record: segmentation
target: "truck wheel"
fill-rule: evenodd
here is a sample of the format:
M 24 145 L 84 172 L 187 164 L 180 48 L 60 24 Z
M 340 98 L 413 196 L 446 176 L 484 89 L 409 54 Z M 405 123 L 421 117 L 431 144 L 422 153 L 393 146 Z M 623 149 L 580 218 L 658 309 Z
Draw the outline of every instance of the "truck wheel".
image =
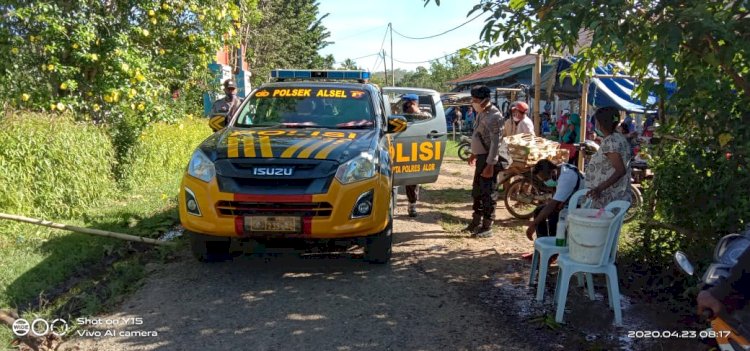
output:
M 189 232 L 192 253 L 196 259 L 202 262 L 219 262 L 229 260 L 231 259 L 230 252 L 229 253 L 231 240 L 230 238 L 218 237 Z
M 365 260 L 371 263 L 380 264 L 385 264 L 390 260 L 392 253 L 392 242 L 393 238 L 392 231 L 392 219 L 383 231 L 375 235 L 365 238 L 364 256 Z

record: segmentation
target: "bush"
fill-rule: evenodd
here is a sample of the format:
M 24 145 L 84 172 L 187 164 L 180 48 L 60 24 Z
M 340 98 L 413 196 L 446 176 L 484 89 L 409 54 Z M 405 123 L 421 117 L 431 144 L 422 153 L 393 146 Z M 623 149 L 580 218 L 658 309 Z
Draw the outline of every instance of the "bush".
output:
M 94 205 L 116 193 L 116 187 L 110 168 L 115 162 L 115 154 L 106 132 L 103 128 L 85 124 L 75 123 L 70 115 L 61 116 L 37 113 L 13 113 L 0 118 L 0 207 L 0 211 L 34 216 L 71 217 L 82 214 L 83 210 Z
M 126 160 L 126 165 L 123 171 L 121 183 L 125 188 L 137 191 L 142 190 L 144 186 L 159 184 L 170 187 L 176 191 L 187 164 L 195 148 L 207 137 L 211 134 L 207 119 L 189 117 L 176 124 L 160 123 L 151 125 L 142 132 L 136 144 L 130 152 Z

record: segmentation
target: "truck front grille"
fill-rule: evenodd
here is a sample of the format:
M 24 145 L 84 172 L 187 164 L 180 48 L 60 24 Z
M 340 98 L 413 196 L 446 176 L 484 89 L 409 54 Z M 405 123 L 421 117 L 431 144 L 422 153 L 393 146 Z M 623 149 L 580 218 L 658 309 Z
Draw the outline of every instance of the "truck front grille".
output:
M 238 201 L 219 201 L 216 206 L 218 211 L 221 215 L 231 215 L 235 216 L 254 215 L 277 216 L 321 217 L 329 217 L 332 212 L 332 206 L 327 202 L 299 203 L 250 202 Z

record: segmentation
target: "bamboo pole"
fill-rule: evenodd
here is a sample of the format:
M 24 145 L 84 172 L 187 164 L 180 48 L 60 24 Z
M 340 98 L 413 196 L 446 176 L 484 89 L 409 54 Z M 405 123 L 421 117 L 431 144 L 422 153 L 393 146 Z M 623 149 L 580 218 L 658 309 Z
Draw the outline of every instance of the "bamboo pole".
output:
M 586 140 L 587 126 L 588 92 L 589 90 L 590 80 L 588 77 L 584 79 L 582 92 L 581 96 L 580 115 L 579 139 L 582 143 Z M 581 172 L 585 172 L 584 165 L 584 158 L 583 151 L 579 149 L 578 154 L 578 168 Z
M 541 121 L 540 116 L 540 108 L 541 86 L 542 55 L 537 53 L 536 57 L 534 71 L 534 108 L 534 124 L 535 132 L 537 136 L 541 135 L 540 125 Z
M 84 228 L 62 224 L 44 220 L 2 213 L 0 213 L 0 219 L 4 219 L 27 223 L 59 229 L 94 235 L 109 237 L 124 240 L 156 245 L 170 246 L 174 246 L 176 243 L 147 238 L 104 230 Z

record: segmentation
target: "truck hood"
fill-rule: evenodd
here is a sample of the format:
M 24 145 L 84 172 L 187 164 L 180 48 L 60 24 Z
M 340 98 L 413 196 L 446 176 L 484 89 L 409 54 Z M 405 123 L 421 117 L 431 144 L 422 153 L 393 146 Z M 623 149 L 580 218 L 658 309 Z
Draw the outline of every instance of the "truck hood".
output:
M 296 128 L 226 128 L 205 140 L 200 147 L 205 154 L 214 161 L 219 159 L 246 158 L 312 159 L 329 160 L 340 162 L 344 162 L 363 152 L 375 149 L 378 138 L 376 129 L 361 130 L 343 129 Z

